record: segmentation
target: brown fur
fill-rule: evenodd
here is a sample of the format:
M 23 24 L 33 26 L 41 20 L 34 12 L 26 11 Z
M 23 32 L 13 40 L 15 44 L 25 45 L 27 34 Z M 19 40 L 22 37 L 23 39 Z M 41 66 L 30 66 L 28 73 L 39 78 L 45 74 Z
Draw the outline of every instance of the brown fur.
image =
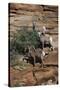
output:
M 40 49 L 35 49 L 34 47 L 30 46 L 29 48 L 28 46 L 28 51 L 27 55 L 28 59 L 27 60 L 33 64 L 34 67 L 35 65 L 36 62 L 42 63 L 41 64 L 43 68 L 43 59 L 42 50 Z

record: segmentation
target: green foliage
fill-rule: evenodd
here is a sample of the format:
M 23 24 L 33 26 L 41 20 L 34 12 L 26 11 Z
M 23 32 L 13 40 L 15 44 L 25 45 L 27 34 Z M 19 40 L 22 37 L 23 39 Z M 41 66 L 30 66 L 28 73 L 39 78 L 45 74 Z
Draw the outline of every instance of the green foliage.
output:
M 28 28 L 27 27 L 23 27 L 22 30 L 17 31 L 16 35 L 15 33 L 13 38 L 10 42 L 10 47 L 11 59 L 15 59 L 16 58 L 16 54 L 24 54 L 24 52 L 25 48 L 29 45 L 31 45 L 35 47 L 37 47 L 39 43 L 38 41 L 39 37 L 38 39 L 38 34 L 36 30 L 35 29 L 33 30 L 28 31 Z

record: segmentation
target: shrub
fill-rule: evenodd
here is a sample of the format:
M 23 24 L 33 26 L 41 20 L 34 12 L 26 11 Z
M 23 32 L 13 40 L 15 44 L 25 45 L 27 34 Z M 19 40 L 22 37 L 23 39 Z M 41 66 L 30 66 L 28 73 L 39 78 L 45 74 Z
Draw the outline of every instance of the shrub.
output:
M 17 32 L 14 36 L 12 40 L 10 42 L 10 47 L 11 59 L 15 59 L 17 57 L 15 56 L 18 52 L 18 54 L 24 54 L 24 49 L 29 45 L 31 45 L 35 47 L 35 48 L 38 47 L 39 44 L 38 39 L 39 39 L 37 31 L 34 29 L 33 29 L 30 31 L 29 32 L 27 27 L 23 27 L 22 30 L 17 31 Z
M 33 31 L 29 32 L 28 31 L 26 32 L 27 31 L 22 32 L 24 31 L 20 32 L 17 38 L 16 39 L 16 49 L 20 52 L 24 52 L 24 48 L 28 46 L 29 45 L 34 45 L 32 46 L 37 47 L 38 43 L 38 37 L 37 33 Z

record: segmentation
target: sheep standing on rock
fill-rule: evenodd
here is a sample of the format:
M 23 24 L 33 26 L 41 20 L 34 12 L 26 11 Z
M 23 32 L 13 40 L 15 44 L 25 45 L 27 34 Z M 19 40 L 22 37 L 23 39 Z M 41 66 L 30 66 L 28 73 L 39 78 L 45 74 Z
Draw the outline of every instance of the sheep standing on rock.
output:
M 28 47 L 28 50 L 26 51 L 28 51 L 26 55 L 23 59 L 24 61 L 24 59 L 28 61 L 27 62 L 31 63 L 34 67 L 35 65 L 35 63 L 39 62 L 42 66 L 43 67 L 44 65 L 43 61 L 45 54 L 45 52 L 41 49 L 36 49 L 33 47 Z
M 52 38 L 53 37 L 45 34 L 46 30 L 45 26 L 43 29 L 44 29 L 42 33 L 40 31 L 38 34 L 40 39 L 39 40 L 40 44 L 40 48 L 42 48 L 42 49 L 46 47 L 49 47 L 52 51 L 53 49 L 52 41 L 53 43 Z

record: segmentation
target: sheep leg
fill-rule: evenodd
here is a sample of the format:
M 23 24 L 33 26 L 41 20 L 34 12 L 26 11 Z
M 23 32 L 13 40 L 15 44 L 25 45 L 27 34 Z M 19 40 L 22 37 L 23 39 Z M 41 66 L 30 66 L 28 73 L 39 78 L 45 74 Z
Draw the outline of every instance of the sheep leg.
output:
M 35 66 L 35 56 L 34 59 L 33 66 Z
M 44 66 L 43 59 L 41 65 L 43 69 Z
M 44 40 L 42 43 L 42 49 L 44 49 Z

